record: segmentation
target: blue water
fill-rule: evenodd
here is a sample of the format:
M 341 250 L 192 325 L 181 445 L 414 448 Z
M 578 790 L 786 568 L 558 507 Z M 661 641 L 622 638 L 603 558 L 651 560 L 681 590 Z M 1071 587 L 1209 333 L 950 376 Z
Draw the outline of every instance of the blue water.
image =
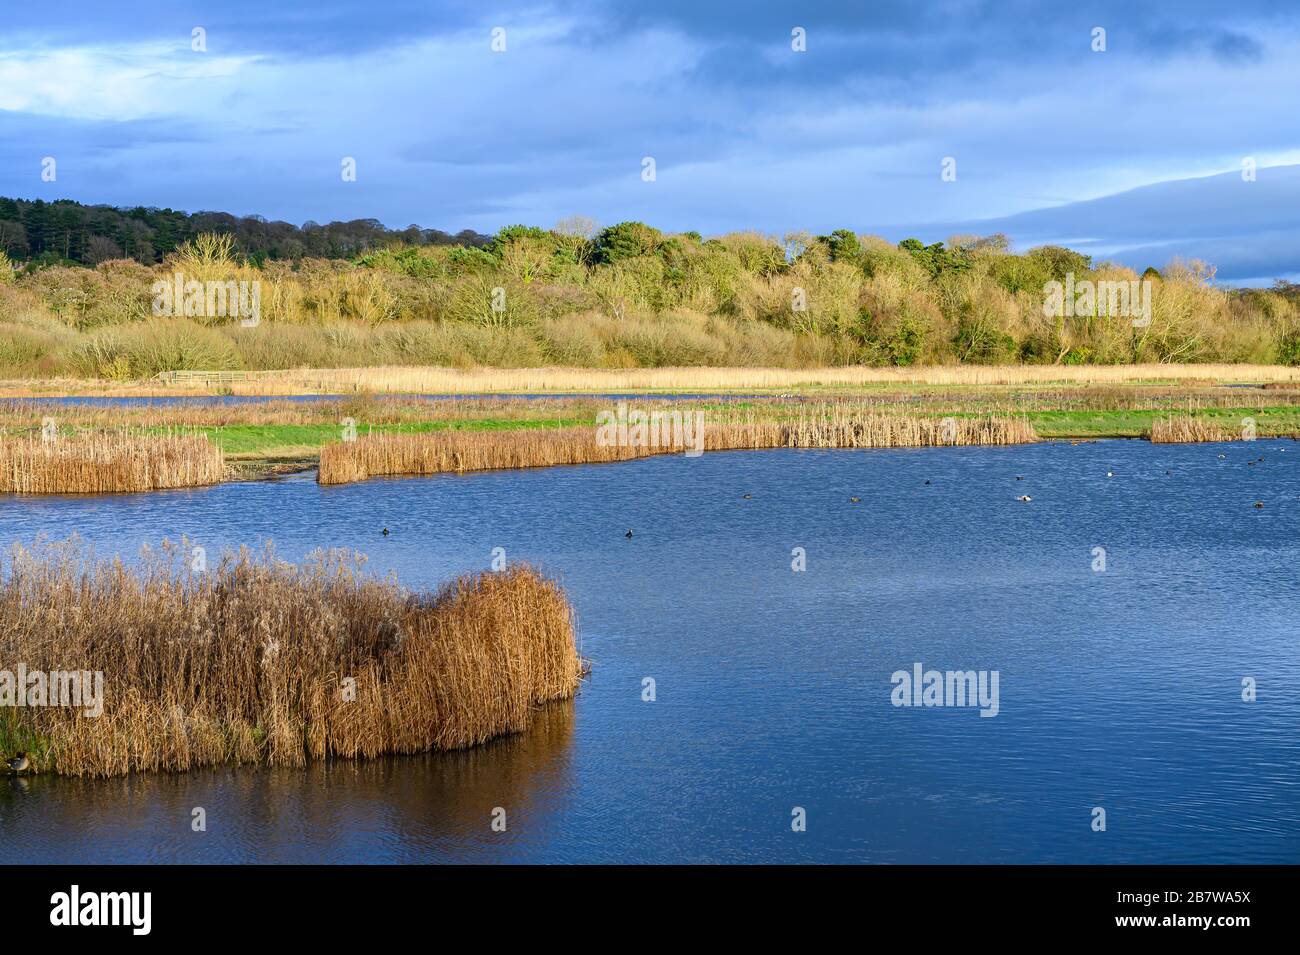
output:
M 422 587 L 489 564 L 495 546 L 562 579 L 577 609 L 582 648 L 593 669 L 576 700 L 546 708 L 530 732 L 467 752 L 316 765 L 304 771 L 227 769 L 92 782 L 40 776 L 0 781 L 0 861 L 947 862 L 1227 863 L 1300 861 L 1300 656 L 1296 620 L 1300 582 L 1300 444 L 1156 445 L 1119 441 L 998 448 L 731 452 L 582 467 L 386 480 L 321 489 L 308 477 L 112 498 L 0 498 L 0 542 L 80 534 L 105 555 L 184 535 L 213 551 L 272 538 L 285 558 L 328 546 L 367 552 L 371 569 Z M 999 714 L 985 719 L 975 707 L 893 707 L 891 673 L 924 668 L 999 672 Z M 206 808 L 208 831 L 191 832 L 192 808 Z M 507 832 L 489 828 L 496 806 L 507 809 Z M 1258 700 L 1242 701 L 1242 678 L 1257 680 Z M 1106 810 L 1106 832 L 1091 830 L 1094 806 Z M 806 571 L 790 569 L 794 547 L 806 549 Z M 806 811 L 806 832 L 791 831 L 794 807 Z M 643 678 L 654 678 L 657 700 L 642 701 Z M 1095 547 L 1105 548 L 1106 570 L 1094 571 Z

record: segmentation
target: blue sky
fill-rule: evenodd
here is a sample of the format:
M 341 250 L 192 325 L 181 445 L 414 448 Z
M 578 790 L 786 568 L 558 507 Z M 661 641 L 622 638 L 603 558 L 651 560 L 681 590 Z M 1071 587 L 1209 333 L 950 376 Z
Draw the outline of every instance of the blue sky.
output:
M 1228 282 L 1257 282 L 1300 271 L 1300 5 L 1253 2 L 799 2 L 416 2 L 122 1 L 10 6 L 0 29 L 0 195 L 253 213 L 296 222 L 373 217 L 388 224 L 491 231 L 513 222 L 547 225 L 579 213 L 603 223 L 638 218 L 669 230 L 855 231 L 938 240 L 958 232 L 1008 231 L 1019 245 L 1058 240 L 1141 267 L 1178 255 L 1207 257 Z M 57 181 L 41 181 L 42 158 L 57 160 Z M 342 157 L 356 158 L 356 182 L 340 177 Z M 791 30 L 806 30 L 806 52 L 792 50 Z M 940 177 L 945 156 L 956 160 L 956 180 Z M 1092 50 L 1095 27 L 1105 28 L 1105 53 Z M 206 52 L 192 50 L 193 29 L 206 33 Z M 642 179 L 643 158 L 655 159 L 655 181 Z M 505 51 L 492 50 L 492 29 L 504 29 Z M 1259 169 L 1253 183 L 1240 175 L 1247 158 Z

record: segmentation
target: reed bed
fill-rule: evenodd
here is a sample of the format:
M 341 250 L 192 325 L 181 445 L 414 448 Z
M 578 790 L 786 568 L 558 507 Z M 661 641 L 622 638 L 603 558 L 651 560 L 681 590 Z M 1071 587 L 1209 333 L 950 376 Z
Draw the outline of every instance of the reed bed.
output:
M 25 749 L 37 772 L 109 777 L 139 771 L 178 771 L 215 764 L 301 765 L 329 757 L 351 758 L 462 748 L 526 728 L 539 704 L 572 696 L 582 675 L 572 610 L 561 588 L 528 566 L 458 578 L 434 593 L 414 592 L 361 574 L 362 557 L 320 552 L 299 566 L 275 560 L 273 552 L 228 554 L 206 573 L 192 571 L 185 545 L 148 553 L 137 567 L 95 560 L 73 542 L 12 551 L 0 587 L 0 667 L 31 671 L 80 670 L 103 673 L 102 713 L 95 717 L 73 707 L 0 707 L 0 741 L 8 753 Z
M 892 384 L 948 385 L 1027 385 L 1059 382 L 1112 384 L 1140 382 L 1300 382 L 1300 367 L 1239 364 L 1148 364 L 1122 365 L 953 365 L 893 367 L 850 366 L 797 369 L 762 367 L 669 367 L 622 369 L 598 369 L 563 367 L 513 368 L 466 368 L 389 366 L 249 373 L 247 378 L 228 385 L 236 394 L 278 394 L 370 391 L 382 393 L 453 394 L 500 392 L 617 392 L 665 390 L 696 391 L 785 389 L 816 387 L 846 388 Z
M 1190 443 L 1223 442 L 1241 439 L 1241 433 L 1230 431 L 1214 421 L 1190 415 L 1155 418 L 1152 423 L 1149 439 L 1152 443 Z
M 345 484 L 377 476 L 414 475 L 624 461 L 658 454 L 683 453 L 688 445 L 661 437 L 657 443 L 602 443 L 595 427 L 571 427 L 540 430 L 501 432 L 443 432 L 420 434 L 387 434 L 359 437 L 354 441 L 327 444 L 322 448 L 318 476 L 320 484 Z M 1031 425 L 1023 418 L 925 418 L 856 411 L 849 407 L 832 406 L 802 412 L 785 421 L 738 416 L 704 427 L 702 451 L 785 448 L 882 448 L 939 445 L 1003 445 L 1033 442 L 1037 437 Z
M 446 397 L 407 395 L 379 395 L 362 392 L 342 398 L 291 400 L 276 398 L 236 404 L 213 402 L 105 406 L 30 399 L 0 399 L 0 430 L 37 433 L 43 418 L 54 417 L 61 426 L 82 430 L 223 428 L 244 425 L 339 425 L 343 418 L 353 418 L 361 428 L 407 423 L 444 423 L 460 425 L 478 420 L 539 422 L 592 417 L 610 401 L 599 395 L 557 395 L 525 398 L 515 395 Z M 648 407 L 687 408 L 741 403 L 778 412 L 787 405 L 844 403 L 886 412 L 949 414 L 1018 414 L 1039 411 L 1101 410 L 1147 410 L 1184 413 L 1205 408 L 1232 407 L 1263 401 L 1274 407 L 1300 407 L 1300 391 L 1262 386 L 1268 394 L 1198 382 L 1096 385 L 1096 384 L 881 386 L 864 393 L 723 396 L 675 399 L 647 395 L 638 402 Z
M 161 489 L 209 485 L 220 482 L 226 474 L 222 450 L 202 435 L 138 436 L 112 433 L 63 436 L 48 441 L 28 436 L 0 438 L 0 493 L 37 494 L 138 492 Z
M 872 388 L 882 386 L 1028 386 L 1060 383 L 1079 385 L 1117 385 L 1150 382 L 1209 384 L 1225 382 L 1254 382 L 1286 387 L 1300 387 L 1300 366 L 1211 363 L 1149 363 L 1106 365 L 936 365 L 902 367 L 849 366 L 809 368 L 691 366 L 620 369 L 548 366 L 523 368 L 419 366 L 378 366 L 351 368 L 298 368 L 275 371 L 249 371 L 232 380 L 222 373 L 196 373 L 183 380 L 160 378 L 124 381 L 90 378 L 17 379 L 0 381 L 0 395 L 17 397 L 82 394 L 130 396 L 203 395 L 217 391 L 239 395 L 278 395 L 360 393 L 417 394 L 558 393 L 657 391 L 721 391 Z

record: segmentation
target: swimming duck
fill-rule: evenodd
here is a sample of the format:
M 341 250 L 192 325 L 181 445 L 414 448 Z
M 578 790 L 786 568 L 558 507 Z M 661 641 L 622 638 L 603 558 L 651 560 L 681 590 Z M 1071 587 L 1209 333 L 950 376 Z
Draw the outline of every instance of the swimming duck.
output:
M 1254 507 L 1257 509 L 1261 509 L 1264 507 L 1264 503 L 1261 501 L 1254 502 Z
M 924 482 L 926 486 L 929 486 L 933 483 L 929 480 L 927 480 Z
M 30 767 L 30 762 L 26 753 L 21 752 L 6 761 L 7 765 L 11 772 L 18 773 L 24 772 Z
M 388 528 L 384 527 L 382 530 L 382 535 L 385 536 L 389 536 L 389 532 Z
M 752 495 L 753 494 L 747 493 L 743 495 L 743 499 L 752 499 Z
M 630 529 L 626 532 L 625 537 L 629 539 L 633 538 L 633 531 Z
M 1113 471 L 1108 470 L 1106 474 L 1108 478 L 1115 476 L 1114 475 Z
M 1022 495 L 1017 498 L 1018 501 L 1025 502 L 1029 502 L 1033 499 L 1028 495 Z
M 858 497 L 850 497 L 849 502 L 855 504 L 860 502 L 860 498 Z

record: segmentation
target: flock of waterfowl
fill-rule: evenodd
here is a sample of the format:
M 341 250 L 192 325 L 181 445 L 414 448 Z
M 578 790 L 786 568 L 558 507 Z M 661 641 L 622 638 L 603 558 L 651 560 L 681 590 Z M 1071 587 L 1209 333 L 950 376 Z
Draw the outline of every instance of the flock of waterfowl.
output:
M 1017 501 L 1024 503 L 1032 502 L 1033 498 L 1027 494 L 1023 494 L 1016 497 Z M 1249 466 L 1264 462 L 1264 457 L 1260 456 L 1256 460 L 1247 462 Z M 850 504 L 857 504 L 861 501 L 860 497 L 852 496 L 848 498 Z M 1253 507 L 1260 510 L 1266 505 L 1261 501 L 1255 501 Z M 1106 470 L 1106 478 L 1114 478 L 1116 473 L 1112 470 Z M 748 500 L 753 498 L 752 493 L 746 493 L 742 495 L 742 499 Z M 1026 480 L 1023 475 L 1016 475 L 1014 480 L 1021 481 Z M 928 479 L 924 482 L 924 486 L 932 486 L 932 481 Z M 1220 453 L 1218 459 L 1226 459 L 1226 454 Z M 633 537 L 631 529 L 625 534 L 629 538 Z M 1172 471 L 1167 469 L 1164 474 L 1171 475 Z M 1071 446 L 1082 442 L 1070 441 Z M 1281 452 L 1286 449 L 1277 449 Z

